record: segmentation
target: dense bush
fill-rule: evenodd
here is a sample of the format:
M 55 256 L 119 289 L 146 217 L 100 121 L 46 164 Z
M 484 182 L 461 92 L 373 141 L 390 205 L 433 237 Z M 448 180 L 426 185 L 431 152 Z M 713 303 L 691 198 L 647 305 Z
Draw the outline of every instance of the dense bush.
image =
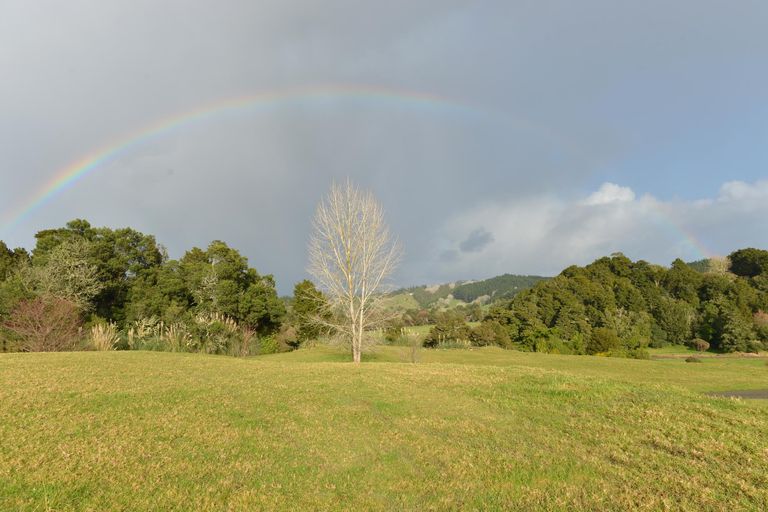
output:
M 700 338 L 695 338 L 687 344 L 692 348 L 700 352 L 706 351 L 710 348 L 710 344 L 706 341 Z
M 3 326 L 10 334 L 14 341 L 14 347 L 23 351 L 36 352 L 63 351 L 74 349 L 83 336 L 81 319 L 79 310 L 76 304 L 68 300 L 52 296 L 40 296 L 21 301 L 14 309 L 8 319 L 4 322 Z
M 268 336 L 280 330 L 286 314 L 285 304 L 278 298 L 272 276 L 259 274 L 239 252 L 216 240 L 205 249 L 192 248 L 177 261 L 168 259 L 153 237 L 130 229 L 94 228 L 84 220 L 75 220 L 60 228 L 41 231 L 36 236 L 36 245 L 31 256 L 24 250 L 11 251 L 0 241 L 0 346 L 1 350 L 62 350 L 75 348 L 82 341 L 91 347 L 247 354 L 257 350 L 257 342 L 244 336 L 251 331 L 251 338 Z M 81 333 L 80 328 L 84 323 L 92 327 L 90 333 Z
M 461 314 L 449 311 L 449 312 L 440 313 L 437 317 L 436 323 L 425 338 L 424 343 L 424 347 L 449 346 L 460 346 L 469 345 L 471 331 Z
M 609 353 L 620 348 L 621 344 L 620 340 L 615 330 L 603 327 L 600 327 L 593 330 L 590 338 L 587 344 L 587 353 L 592 354 L 605 353 Z
M 280 352 L 280 345 L 278 341 L 275 336 L 265 336 L 259 340 L 259 354 L 272 354 Z
M 513 344 L 523 349 L 549 352 L 631 354 L 647 346 L 660 347 L 697 338 L 709 344 L 712 349 L 727 352 L 760 350 L 768 340 L 768 315 L 762 312 L 768 308 L 768 276 L 763 271 L 766 251 L 749 250 L 744 254 L 735 253 L 730 256 L 741 276 L 728 273 L 720 262 L 697 266 L 708 271 L 700 273 L 678 259 L 668 269 L 642 261 L 634 262 L 619 253 L 600 259 L 585 267 L 571 266 L 552 279 L 542 282 L 511 299 L 492 306 L 486 318 L 504 326 Z
M 494 345 L 506 348 L 511 347 L 511 341 L 507 332 L 502 325 L 495 321 L 489 320 L 481 323 L 470 331 L 469 336 L 470 341 L 475 346 L 487 346 Z

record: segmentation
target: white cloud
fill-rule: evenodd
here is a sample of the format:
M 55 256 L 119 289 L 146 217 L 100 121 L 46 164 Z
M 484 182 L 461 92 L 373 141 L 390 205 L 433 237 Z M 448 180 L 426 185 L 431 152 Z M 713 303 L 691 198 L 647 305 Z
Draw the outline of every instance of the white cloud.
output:
M 722 185 L 718 199 L 723 202 L 731 201 L 750 200 L 764 200 L 768 195 L 768 179 L 751 184 L 740 181 L 733 181 L 725 183 Z
M 611 183 L 606 182 L 599 189 L 586 198 L 584 204 L 589 205 L 597 205 L 613 203 L 633 201 L 636 197 L 634 191 L 628 187 L 624 187 Z
M 723 185 L 717 197 L 698 200 L 661 200 L 649 195 L 637 196 L 631 188 L 606 183 L 587 197 L 568 200 L 552 195 L 535 196 L 514 202 L 490 204 L 458 214 L 445 223 L 434 244 L 436 255 L 453 251 L 481 224 L 495 241 L 482 251 L 473 253 L 456 252 L 457 258 L 441 260 L 438 264 L 441 274 L 434 277 L 462 275 L 470 278 L 487 276 L 506 272 L 521 273 L 555 274 L 570 264 L 584 264 L 598 257 L 621 251 L 632 258 L 667 264 L 678 257 L 689 261 L 716 254 L 726 254 L 738 248 L 748 246 L 768 246 L 768 234 L 762 221 L 768 213 L 768 180 L 754 183 L 730 182 Z

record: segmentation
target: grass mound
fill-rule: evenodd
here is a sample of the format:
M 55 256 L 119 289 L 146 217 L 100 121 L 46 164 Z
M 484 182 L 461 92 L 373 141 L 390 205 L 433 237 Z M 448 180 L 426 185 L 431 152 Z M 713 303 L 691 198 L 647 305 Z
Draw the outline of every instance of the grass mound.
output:
M 701 372 L 709 369 L 718 387 L 730 372 L 741 377 L 744 388 L 764 382 L 765 366 L 746 366 L 740 361 L 687 365 L 683 362 L 633 361 L 547 356 L 496 351 L 428 351 L 425 364 L 353 364 L 329 362 L 339 354 L 326 349 L 244 360 L 224 357 L 158 353 L 119 353 L 8 354 L 0 357 L 0 510 L 298 510 L 491 509 L 604 510 L 648 509 L 705 510 L 768 509 L 768 420 L 765 407 L 737 400 L 704 396 L 686 382 L 700 383 Z M 379 361 L 398 361 L 396 348 L 387 348 L 371 357 Z M 661 373 L 680 377 L 669 386 L 653 379 Z M 457 364 L 452 358 L 462 358 L 471 364 Z M 736 364 L 731 371 L 716 364 Z

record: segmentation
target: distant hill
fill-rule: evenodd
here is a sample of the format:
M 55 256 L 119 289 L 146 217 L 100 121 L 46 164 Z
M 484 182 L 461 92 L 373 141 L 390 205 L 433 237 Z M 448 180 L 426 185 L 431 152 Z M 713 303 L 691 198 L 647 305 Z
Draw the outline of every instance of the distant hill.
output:
M 455 287 L 452 292 L 453 298 L 467 302 L 472 302 L 482 297 L 487 296 L 489 300 L 496 300 L 502 298 L 510 298 L 525 289 L 531 288 L 540 282 L 549 278 L 540 276 L 522 275 L 504 274 L 489 279 L 461 284 Z
M 506 274 L 479 281 L 461 281 L 430 286 L 424 285 L 401 289 L 391 293 L 392 300 L 403 306 L 407 304 L 424 308 L 440 305 L 448 306 L 464 303 L 470 303 L 483 298 L 488 302 L 504 298 L 511 298 L 521 291 L 532 287 L 539 282 L 550 278 L 539 276 Z

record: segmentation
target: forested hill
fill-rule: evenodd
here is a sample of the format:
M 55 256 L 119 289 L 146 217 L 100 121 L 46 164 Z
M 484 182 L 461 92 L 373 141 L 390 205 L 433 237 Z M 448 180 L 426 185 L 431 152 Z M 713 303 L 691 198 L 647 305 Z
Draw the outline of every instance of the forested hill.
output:
M 452 299 L 467 303 L 483 298 L 487 301 L 492 301 L 504 298 L 511 298 L 521 291 L 527 289 L 548 278 L 540 276 L 506 274 L 479 281 L 462 281 L 430 286 L 425 285 L 401 289 L 393 292 L 392 296 L 409 295 L 422 307 L 426 308 L 434 305 L 440 301 L 444 301 Z
M 561 274 L 492 307 L 486 320 L 503 326 L 513 344 L 530 350 L 565 353 L 633 353 L 648 346 L 685 343 L 726 352 L 764 350 L 768 344 L 768 251 L 749 248 L 736 251 L 727 258 L 716 259 L 709 266 L 692 266 L 678 259 L 668 268 L 641 261 L 634 262 L 620 254 L 599 259 L 585 267 L 572 266 L 564 270 Z
M 540 276 L 522 275 L 504 274 L 492 278 L 480 281 L 463 283 L 455 287 L 452 294 L 454 298 L 466 302 L 471 302 L 481 297 L 486 296 L 491 300 L 503 298 L 511 298 L 521 291 L 533 287 L 539 282 L 549 278 Z

